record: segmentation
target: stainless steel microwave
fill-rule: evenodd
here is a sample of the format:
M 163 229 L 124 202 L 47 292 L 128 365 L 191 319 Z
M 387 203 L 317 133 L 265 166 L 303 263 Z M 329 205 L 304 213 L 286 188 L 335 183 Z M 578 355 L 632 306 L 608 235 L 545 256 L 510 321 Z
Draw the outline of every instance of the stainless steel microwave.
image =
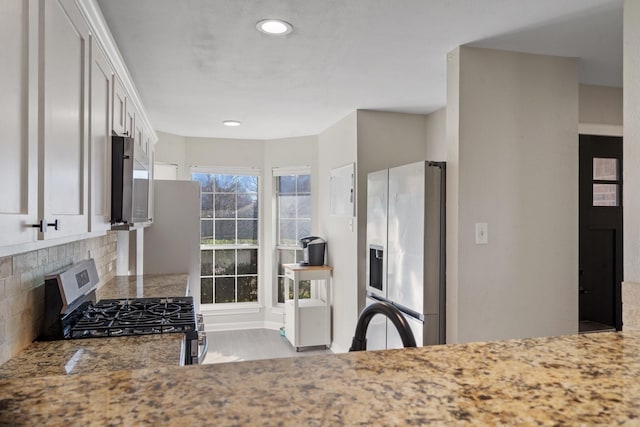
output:
M 137 145 L 134 138 L 124 136 L 112 135 L 112 175 L 111 224 L 118 225 L 131 225 L 150 221 L 149 214 L 149 162 L 147 153 L 143 151 L 141 146 Z

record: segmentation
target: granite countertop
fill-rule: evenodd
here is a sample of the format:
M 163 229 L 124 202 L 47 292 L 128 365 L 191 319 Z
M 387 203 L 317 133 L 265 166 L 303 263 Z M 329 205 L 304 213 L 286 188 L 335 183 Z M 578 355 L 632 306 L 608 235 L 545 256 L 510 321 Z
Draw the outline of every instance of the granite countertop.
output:
M 35 342 L 9 361 L 0 366 L 0 379 L 29 378 L 53 375 L 73 375 L 136 369 L 176 366 L 182 365 L 181 353 L 184 334 L 160 334 L 156 335 L 132 336 L 108 338 L 98 338 Z
M 179 366 L 181 362 L 181 352 L 184 333 L 104 338 L 78 339 L 35 342 L 0 367 L 0 379 L 20 378 L 56 375 L 83 374 L 170 366 Z M 170 297 L 183 296 L 187 293 L 188 283 L 188 274 L 161 274 L 163 275 L 118 276 L 106 283 L 96 291 L 96 300 L 107 299 L 150 297 Z
M 157 275 L 127 276 L 117 276 L 99 288 L 96 292 L 96 300 L 108 299 L 131 298 L 175 297 L 186 296 L 188 288 L 188 274 L 159 274 Z
M 234 425 L 437 425 L 611 425 L 618 424 L 639 425 L 640 417 L 640 332 L 621 332 L 391 350 L 174 368 L 127 370 L 84 376 L 52 376 L 22 380 L 0 381 L 0 425 L 200 425 L 204 419 L 217 426 Z

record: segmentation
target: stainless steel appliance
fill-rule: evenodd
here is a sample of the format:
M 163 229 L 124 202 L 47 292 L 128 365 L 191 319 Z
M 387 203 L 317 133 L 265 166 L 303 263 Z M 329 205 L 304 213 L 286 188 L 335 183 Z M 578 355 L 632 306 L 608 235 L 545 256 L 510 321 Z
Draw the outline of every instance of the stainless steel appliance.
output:
M 405 317 L 414 334 L 418 346 L 445 343 L 445 163 L 424 161 L 371 173 L 367 177 L 367 251 L 366 264 L 367 306 L 385 300 L 399 309 Z M 383 319 L 374 319 L 369 328 L 367 340 L 377 348 L 401 348 L 402 344 L 400 337 L 393 326 Z
M 310 236 L 299 239 L 303 250 L 303 259 L 300 263 L 300 265 L 320 266 L 324 265 L 326 245 L 326 241 L 320 237 L 314 236 Z
M 111 223 L 123 226 L 130 226 L 136 223 L 150 222 L 149 213 L 149 162 L 147 153 L 143 150 L 141 145 L 132 138 L 123 136 L 112 135 L 112 176 Z
M 207 350 L 206 335 L 198 329 L 199 325 L 195 314 L 193 298 L 189 296 L 154 298 L 116 299 L 95 300 L 95 290 L 99 282 L 94 260 L 90 259 L 73 265 L 60 272 L 49 275 L 45 278 L 45 302 L 44 325 L 40 340 L 52 340 L 86 338 L 115 337 L 137 335 L 175 333 L 183 333 L 185 337 L 183 352 L 185 365 L 202 363 Z

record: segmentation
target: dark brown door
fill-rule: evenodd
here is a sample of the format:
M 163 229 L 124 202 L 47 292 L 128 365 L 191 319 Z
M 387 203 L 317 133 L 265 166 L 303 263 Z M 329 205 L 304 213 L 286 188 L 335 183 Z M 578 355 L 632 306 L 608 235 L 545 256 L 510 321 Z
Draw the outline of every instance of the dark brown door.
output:
M 610 326 L 620 331 L 622 327 L 622 312 L 621 291 L 623 251 L 622 229 L 623 225 L 622 202 L 622 138 L 587 135 L 580 135 L 579 145 L 579 316 L 581 323 L 591 323 Z

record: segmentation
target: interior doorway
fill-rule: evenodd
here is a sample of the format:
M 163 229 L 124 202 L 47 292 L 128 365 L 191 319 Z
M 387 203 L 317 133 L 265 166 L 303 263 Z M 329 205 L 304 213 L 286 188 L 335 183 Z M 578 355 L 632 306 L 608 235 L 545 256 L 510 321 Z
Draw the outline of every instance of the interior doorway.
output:
M 622 138 L 590 135 L 580 135 L 579 140 L 579 316 L 581 333 L 622 329 L 622 314 L 621 283 L 623 275 L 623 261 L 622 164 Z

